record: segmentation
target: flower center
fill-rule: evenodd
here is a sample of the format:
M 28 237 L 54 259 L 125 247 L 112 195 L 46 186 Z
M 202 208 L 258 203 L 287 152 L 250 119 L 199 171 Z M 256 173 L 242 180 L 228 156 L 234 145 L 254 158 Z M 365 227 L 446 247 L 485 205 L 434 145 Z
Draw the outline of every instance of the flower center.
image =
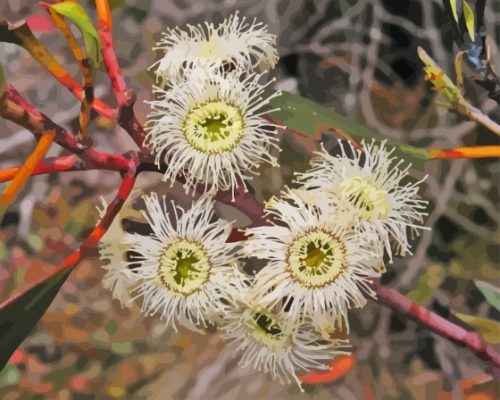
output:
M 185 122 L 185 136 L 188 142 L 196 149 L 202 152 L 210 154 L 218 154 L 232 150 L 239 142 L 243 135 L 243 119 L 239 110 L 234 106 L 218 101 L 213 101 L 198 106 L 192 109 L 187 116 Z
M 321 287 L 331 283 L 343 272 L 344 268 L 346 254 L 346 250 L 342 242 L 336 237 L 324 231 L 317 229 L 298 238 L 293 241 L 288 250 L 288 267 L 293 276 L 305 287 Z
M 255 311 L 251 315 L 247 320 L 247 324 L 251 330 L 250 335 L 257 341 L 269 347 L 273 347 L 280 344 L 284 341 L 285 337 L 277 319 L 267 313 L 265 314 L 259 311 Z
M 182 295 L 189 295 L 201 288 L 208 279 L 211 266 L 209 259 L 203 247 L 197 243 L 191 242 L 182 239 L 175 242 L 165 249 L 161 257 L 157 273 L 158 280 L 168 289 Z
M 388 202 L 388 197 L 386 191 L 377 187 L 367 180 L 360 177 L 354 177 L 343 181 L 340 186 L 342 191 L 350 203 L 359 210 L 362 219 L 370 221 L 375 220 L 386 219 L 390 212 L 390 206 Z

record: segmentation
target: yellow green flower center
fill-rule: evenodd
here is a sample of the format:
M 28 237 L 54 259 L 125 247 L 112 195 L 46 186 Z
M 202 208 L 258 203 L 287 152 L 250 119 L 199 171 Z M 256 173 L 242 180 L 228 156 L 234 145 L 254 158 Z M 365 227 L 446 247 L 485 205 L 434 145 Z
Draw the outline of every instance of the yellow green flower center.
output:
M 208 279 L 211 266 L 209 259 L 204 249 L 200 244 L 181 239 L 168 246 L 164 251 L 161 257 L 157 273 L 158 280 L 167 288 L 181 295 L 189 295 L 201 288 Z
M 368 221 L 386 219 L 390 212 L 390 208 L 387 191 L 383 190 L 367 180 L 360 177 L 356 177 L 352 178 L 346 179 L 341 183 L 340 188 L 343 194 L 351 204 L 359 210 L 361 218 Z
M 313 231 L 309 232 L 293 241 L 288 250 L 288 267 L 293 276 L 305 287 L 321 287 L 332 283 L 343 271 L 345 267 L 346 251 L 344 244 L 336 237 L 324 231 L 318 229 Z
M 190 145 L 201 152 L 211 154 L 220 154 L 234 149 L 241 139 L 244 131 L 244 124 L 242 116 L 239 110 L 234 106 L 218 101 L 212 101 L 198 106 L 192 109 L 186 117 L 184 129 L 185 136 Z
M 255 310 L 247 320 L 247 324 L 250 329 L 250 335 L 257 341 L 269 347 L 274 347 L 282 343 L 285 339 L 282 329 L 277 319 L 269 313 L 265 313 L 259 309 L 259 311 Z

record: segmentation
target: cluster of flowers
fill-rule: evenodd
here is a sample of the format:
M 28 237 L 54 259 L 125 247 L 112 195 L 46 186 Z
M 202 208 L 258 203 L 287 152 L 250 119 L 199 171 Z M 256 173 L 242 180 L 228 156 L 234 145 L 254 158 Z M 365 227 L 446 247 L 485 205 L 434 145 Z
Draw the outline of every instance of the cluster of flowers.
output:
M 213 195 L 219 190 L 233 190 L 253 175 L 262 162 L 277 163 L 270 153 L 277 146 L 276 127 L 262 118 L 270 98 L 254 70 L 262 71 L 277 64 L 275 39 L 262 24 L 247 22 L 236 14 L 218 26 L 189 26 L 187 32 L 176 28 L 165 33 L 159 47 L 166 54 L 154 67 L 158 79 L 148 129 L 148 141 L 155 151 L 157 163 L 166 169 L 164 178 L 172 183 L 180 176 L 188 193 L 204 187 L 206 191 L 187 211 L 153 194 L 142 196 L 146 206 L 143 214 L 151 228 L 152 234 L 126 233 L 117 241 L 117 226 L 107 232 L 100 256 L 107 261 L 104 283 L 125 306 L 140 297 L 144 312 L 158 316 L 174 328 L 179 325 L 195 330 L 216 325 L 239 349 L 242 364 L 264 371 L 283 382 L 300 382 L 297 372 L 326 368 L 336 356 L 347 352 L 348 310 L 364 306 L 367 296 L 374 296 L 369 283 L 384 272 L 384 259 L 391 260 L 394 248 L 402 255 L 409 251 L 408 235 L 421 226 L 426 204 L 418 195 L 418 183 L 406 182 L 409 168 L 395 158 L 385 144 L 363 143 L 362 151 L 351 144 L 341 146 L 342 153 L 332 157 L 324 148 L 312 159 L 310 170 L 297 176 L 294 186 L 264 204 L 270 224 L 245 229 L 246 241 L 228 243 L 233 224 L 215 216 Z M 256 264 L 255 259 L 263 260 L 263 266 L 247 273 Z

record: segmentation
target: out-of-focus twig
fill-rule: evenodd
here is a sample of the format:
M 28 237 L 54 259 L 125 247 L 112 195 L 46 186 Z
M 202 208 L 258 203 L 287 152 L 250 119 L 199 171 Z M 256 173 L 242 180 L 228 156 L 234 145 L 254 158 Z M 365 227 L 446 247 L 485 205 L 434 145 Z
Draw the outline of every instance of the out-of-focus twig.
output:
M 435 90 L 442 94 L 454 111 L 466 117 L 471 120 L 484 126 L 495 134 L 500 135 L 500 125 L 494 121 L 481 111 L 472 105 L 469 101 L 465 99 L 459 87 L 456 86 L 446 74 L 442 68 L 423 50 L 420 46 L 417 53 L 424 64 L 425 76 L 427 80 L 433 84 Z
M 411 319 L 419 325 L 432 331 L 442 337 L 469 349 L 474 352 L 476 356 L 491 363 L 495 368 L 500 368 L 500 354 L 491 346 L 485 343 L 481 338 L 478 333 L 467 330 L 449 321 L 421 305 L 415 303 L 397 291 L 381 285 L 379 281 L 374 281 L 372 287 L 375 291 L 377 295 L 377 302 L 388 307 L 407 318 Z

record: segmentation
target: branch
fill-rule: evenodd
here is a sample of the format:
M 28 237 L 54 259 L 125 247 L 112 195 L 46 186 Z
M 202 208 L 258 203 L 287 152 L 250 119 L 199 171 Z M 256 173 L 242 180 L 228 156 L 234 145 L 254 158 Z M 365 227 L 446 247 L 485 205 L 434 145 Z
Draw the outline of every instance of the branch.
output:
M 4 96 L 0 100 L 0 115 L 5 118 L 23 127 L 32 132 L 37 140 L 47 131 L 53 131 L 54 135 L 54 141 L 66 149 L 76 154 L 82 153 L 84 149 L 78 142 L 75 137 L 52 121 L 45 115 L 36 110 L 24 97 L 11 86 L 6 83 Z
M 424 307 L 413 302 L 406 297 L 395 290 L 382 286 L 379 281 L 374 281 L 372 287 L 377 292 L 377 302 L 410 319 L 414 320 L 417 324 L 430 330 L 442 337 L 451 341 L 474 352 L 477 357 L 487 361 L 497 368 L 500 368 L 500 354 L 491 346 L 485 343 L 481 338 L 478 333 L 469 331 L 449 321 Z
M 127 86 L 118 63 L 112 42 L 112 24 L 108 2 L 107 0 L 95 0 L 98 20 L 98 30 L 102 46 L 102 54 L 104 63 L 106 67 L 107 73 L 112 83 L 113 89 L 118 103 L 118 107 L 122 107 L 127 102 L 128 98 L 126 94 Z
M 17 195 L 21 192 L 30 176 L 50 147 L 53 141 L 54 136 L 52 132 L 50 131 L 44 133 L 38 142 L 36 147 L 32 153 L 27 159 L 22 167 L 18 169 L 12 181 L 3 192 L 0 196 L 0 218 L 1 218 L 11 203 L 16 199 Z
M 104 216 L 87 237 L 78 249 L 73 251 L 70 255 L 51 272 L 50 276 L 45 276 L 36 280 L 25 290 L 16 294 L 0 304 L 0 311 L 12 303 L 16 301 L 32 288 L 45 282 L 62 271 L 71 271 L 82 259 L 86 257 L 93 248 L 97 245 L 99 241 L 109 228 L 114 219 L 133 189 L 137 174 L 137 167 L 139 163 L 137 155 L 133 153 L 128 162 L 127 172 L 124 174 L 122 182 L 114 199 L 107 207 Z
M 85 52 L 80 47 L 69 26 L 63 18 L 49 4 L 41 2 L 40 4 L 49 14 L 58 29 L 63 33 L 74 56 L 79 65 L 80 70 L 83 76 L 83 95 L 79 119 L 79 134 L 82 139 L 88 137 L 88 126 L 90 121 L 91 109 L 91 105 L 94 99 L 94 93 L 92 73 L 91 63 Z
M 71 155 L 56 157 L 52 157 L 41 161 L 31 174 L 31 176 L 70 171 L 100 170 L 121 171 L 127 170 L 128 160 L 123 156 L 114 154 L 98 152 L 94 150 L 87 151 L 93 155 L 85 160 L 76 155 Z M 11 180 L 22 167 L 21 165 L 0 170 L 0 183 Z
M 112 23 L 108 0 L 95 0 L 98 18 L 98 31 L 102 45 L 102 55 L 109 79 L 110 78 L 118 105 L 118 123 L 132 138 L 139 148 L 143 148 L 145 135 L 143 127 L 137 120 L 133 108 L 136 100 L 136 96 L 133 90 L 127 88 L 127 85 L 117 60 L 112 41 Z
M 87 147 L 82 144 L 70 133 L 34 108 L 24 97 L 11 86 L 6 83 L 4 96 L 0 100 L 0 115 L 18 124 L 31 131 L 38 140 L 44 132 L 51 131 L 54 135 L 54 141 L 66 149 L 80 157 L 84 163 L 88 164 L 88 168 L 94 168 L 118 170 L 125 170 L 128 164 L 128 160 L 124 156 L 99 152 L 91 147 Z
M 0 41 L 16 44 L 22 47 L 29 52 L 32 57 L 36 60 L 50 72 L 54 78 L 70 91 L 75 97 L 81 101 L 85 98 L 84 90 L 67 72 L 56 60 L 50 53 L 46 47 L 35 37 L 25 21 L 20 22 L 16 24 L 11 24 L 4 21 L 0 23 Z M 110 106 L 98 99 L 94 99 L 92 103 L 92 107 L 96 112 L 109 119 L 116 120 L 117 116 L 115 110 Z

